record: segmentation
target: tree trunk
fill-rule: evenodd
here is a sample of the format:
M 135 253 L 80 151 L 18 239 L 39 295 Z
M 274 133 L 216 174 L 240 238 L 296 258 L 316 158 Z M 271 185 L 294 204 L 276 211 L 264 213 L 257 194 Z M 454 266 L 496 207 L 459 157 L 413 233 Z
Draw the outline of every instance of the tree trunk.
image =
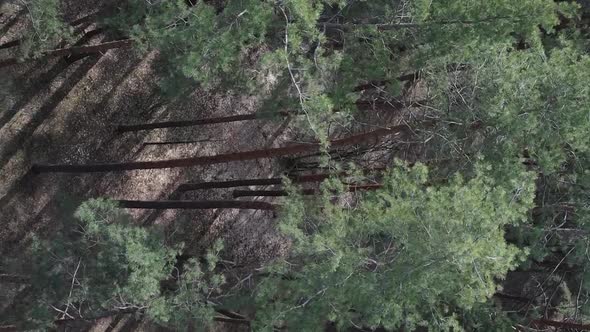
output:
M 223 141 L 221 140 L 207 139 L 203 139 L 201 140 L 191 140 L 171 141 L 150 141 L 142 143 L 143 146 L 164 145 L 175 145 L 190 144 L 194 144 L 208 142 L 214 142 Z
M 214 321 L 226 323 L 242 325 L 246 325 L 248 326 L 250 325 L 250 321 L 248 320 L 240 319 L 215 316 L 213 319 Z
M 227 188 L 247 186 L 255 186 L 278 185 L 283 184 L 283 177 L 278 177 L 276 178 L 265 178 L 249 179 L 213 182 L 189 183 L 181 184 L 177 189 L 177 191 L 182 192 L 196 190 L 208 189 Z M 345 172 L 340 173 L 326 173 L 288 177 L 294 183 L 320 182 L 332 176 L 344 175 L 348 174 Z
M 5 43 L 1 45 L 0 44 L 0 49 L 5 49 L 17 46 L 21 44 L 21 40 L 20 39 L 16 39 Z
M 285 190 L 233 190 L 233 198 L 246 197 L 255 197 L 259 196 L 268 197 L 272 197 L 287 196 L 288 192 Z M 353 192 L 363 190 L 376 190 L 382 188 L 382 184 L 368 184 L 366 185 L 352 185 L 347 188 L 348 192 Z M 319 193 L 319 190 L 315 189 L 305 189 L 301 190 L 301 195 L 315 195 Z
M 83 46 L 66 48 L 56 49 L 44 52 L 43 51 L 42 57 L 52 57 L 67 56 L 85 54 L 89 54 L 105 52 L 111 49 L 121 48 L 131 46 L 133 42 L 131 39 L 125 39 L 121 40 L 113 41 L 90 46 Z M 0 61 L 0 68 L 6 67 L 20 63 L 19 58 L 11 58 Z
M 300 144 L 277 148 L 263 149 L 240 152 L 198 157 L 151 161 L 139 161 L 133 162 L 111 163 L 81 164 L 83 165 L 61 164 L 50 165 L 46 164 L 34 164 L 30 170 L 35 173 L 46 173 L 50 172 L 69 173 L 110 172 L 117 172 L 141 169 L 156 169 L 210 165 L 238 161 L 271 158 L 305 152 L 315 152 L 321 150 L 321 143 L 311 143 L 309 144 Z M 336 147 L 364 143 L 370 140 L 376 140 L 384 136 L 406 134 L 408 130 L 407 126 L 402 125 L 391 128 L 387 128 L 379 129 L 366 133 L 355 135 L 341 139 L 331 141 L 331 146 Z
M 195 190 L 228 188 L 248 186 L 256 186 L 279 185 L 283 184 L 283 177 L 277 177 L 275 178 L 266 178 L 248 179 L 224 181 L 218 181 L 194 183 L 186 183 L 182 184 L 177 188 L 176 192 L 183 192 Z M 296 176 L 288 176 L 289 180 L 294 183 L 301 183 L 320 182 L 333 176 L 345 176 L 351 174 L 345 171 L 338 173 L 324 173 Z M 385 166 L 384 167 L 363 169 L 364 173 L 379 172 L 386 170 Z
M 131 132 L 154 129 L 165 128 L 172 128 L 205 125 L 243 121 L 260 119 L 260 115 L 257 113 L 249 113 L 251 114 L 246 114 L 222 117 L 217 117 L 193 120 L 171 121 L 138 124 L 132 125 L 119 125 L 116 129 L 117 133 Z
M 130 314 L 141 313 L 141 310 L 134 308 L 127 309 L 119 309 L 115 310 L 107 311 L 91 316 L 86 317 L 66 318 L 54 320 L 55 325 L 60 325 L 68 322 L 79 321 L 86 321 L 90 322 L 120 314 Z M 235 318 L 231 317 L 226 317 L 217 316 L 213 317 L 213 321 L 228 323 L 244 325 L 250 325 L 250 321 L 246 319 Z
M 116 127 L 115 132 L 119 133 L 132 132 L 147 130 L 167 128 L 175 128 L 225 123 L 244 121 L 256 120 L 268 118 L 268 113 L 258 113 L 253 113 L 229 116 L 207 118 L 191 120 L 167 121 L 148 123 L 144 123 L 128 125 L 120 125 Z M 356 104 L 359 110 L 386 109 L 396 110 L 406 106 L 401 101 L 392 101 L 388 102 L 384 101 L 357 101 Z M 279 112 L 278 115 L 285 117 L 296 113 L 283 112 Z M 367 84 L 359 86 L 364 88 Z M 416 105 L 418 103 L 412 103 L 412 106 Z
M 562 322 L 545 319 L 540 319 L 531 321 L 531 325 L 541 328 L 549 326 L 556 327 L 562 329 L 573 329 L 579 331 L 590 331 L 590 324 L 583 324 L 566 322 Z
M 521 15 L 519 16 L 496 16 L 488 17 L 476 20 L 453 20 L 433 21 L 429 21 L 418 23 L 399 23 L 395 24 L 381 23 L 335 23 L 323 22 L 317 23 L 317 27 L 328 29 L 335 29 L 345 31 L 349 31 L 366 27 L 373 27 L 380 31 L 395 30 L 411 28 L 445 25 L 473 25 L 485 23 L 492 23 L 500 20 L 517 21 L 526 16 Z
M 86 23 L 92 22 L 92 20 L 108 12 L 113 9 L 111 5 L 107 7 L 99 10 L 93 13 L 87 15 L 75 20 L 70 22 L 69 24 L 73 27 L 81 24 Z
M 379 86 L 383 86 L 391 82 L 391 80 L 374 80 L 368 82 L 364 84 L 361 84 L 357 86 L 352 90 L 355 92 L 362 92 L 360 91 L 371 89 Z M 416 72 L 415 72 L 399 76 L 398 79 L 399 81 L 403 82 L 407 81 L 412 82 L 417 80 L 421 77 L 421 73 L 418 71 Z
M 18 275 L 12 274 L 0 274 L 0 284 L 3 283 L 24 284 L 26 284 L 30 282 L 30 278 L 27 276 Z
M 533 299 L 525 297 L 507 294 L 506 294 L 498 292 L 493 295 L 493 296 L 498 298 L 503 299 L 515 301 L 522 303 L 532 303 Z
M 383 86 L 391 82 L 391 80 L 374 80 L 357 86 L 352 90 L 355 92 L 360 92 L 364 90 L 373 89 L 373 88 Z M 421 71 L 417 71 L 411 73 L 405 74 L 398 77 L 397 80 L 404 82 L 412 82 L 420 79 L 422 75 Z M 466 64 L 455 63 L 447 65 L 447 71 L 449 72 L 462 71 L 467 69 L 470 67 Z
M 265 202 L 257 201 L 196 201 L 176 200 L 154 201 L 121 200 L 120 200 L 116 201 L 121 208 L 144 209 L 226 209 L 258 210 L 265 210 L 276 211 L 277 205 Z
M 98 16 L 101 11 L 96 12 L 85 16 L 68 23 L 72 27 L 76 27 L 73 32 L 76 34 L 83 32 L 88 25 L 78 26 L 82 24 L 86 23 Z M 0 49 L 4 49 L 9 48 L 20 45 L 23 39 L 16 39 L 5 43 L 0 45 Z M 94 31 L 103 31 L 103 29 L 99 28 Z M 106 12 L 104 9 L 102 12 Z

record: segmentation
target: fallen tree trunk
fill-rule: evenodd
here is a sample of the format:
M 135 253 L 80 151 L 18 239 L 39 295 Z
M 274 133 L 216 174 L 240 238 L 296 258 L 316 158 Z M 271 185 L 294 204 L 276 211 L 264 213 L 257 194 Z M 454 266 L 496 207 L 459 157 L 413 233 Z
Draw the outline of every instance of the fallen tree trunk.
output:
M 300 144 L 283 147 L 222 154 L 210 156 L 163 160 L 110 163 L 82 164 L 78 165 L 74 164 L 57 164 L 53 165 L 45 164 L 34 164 L 30 170 L 35 173 L 79 173 L 102 172 L 117 172 L 142 169 L 158 169 L 210 165 L 237 161 L 241 161 L 270 158 L 306 152 L 312 152 L 321 151 L 322 145 L 319 143 L 311 143 L 307 144 Z M 379 129 L 369 132 L 331 141 L 330 146 L 335 147 L 365 143 L 371 140 L 376 140 L 385 136 L 406 134 L 408 131 L 408 126 L 403 125 L 390 128 L 385 128 Z

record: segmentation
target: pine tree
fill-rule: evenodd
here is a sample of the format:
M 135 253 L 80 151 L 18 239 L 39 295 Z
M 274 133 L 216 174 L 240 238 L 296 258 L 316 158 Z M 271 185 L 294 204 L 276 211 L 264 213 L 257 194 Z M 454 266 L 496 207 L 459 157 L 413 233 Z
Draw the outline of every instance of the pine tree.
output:
M 202 326 L 210 325 L 214 318 L 214 307 L 208 297 L 217 291 L 223 283 L 223 277 L 214 271 L 221 244 L 217 243 L 208 255 L 205 264 L 195 259 L 189 259 L 182 267 L 182 274 L 177 273 L 176 258 L 182 250 L 182 245 L 167 245 L 165 239 L 157 229 L 146 229 L 133 224 L 128 216 L 112 200 L 97 199 L 84 202 L 76 212 L 77 221 L 63 225 L 63 229 L 49 240 L 36 240 L 17 271 L 29 275 L 28 302 L 24 302 L 15 317 L 8 317 L 22 329 L 31 328 L 45 329 L 70 320 L 85 320 L 112 315 L 121 312 L 141 314 L 158 323 L 184 329 L 189 321 L 199 321 Z M 161 282 L 172 279 L 174 288 L 163 288 Z
M 59 0 L 27 0 L 22 2 L 25 8 L 28 20 L 29 27 L 24 38 L 19 42 L 21 59 L 32 58 L 37 58 L 44 55 L 44 52 L 55 48 L 63 41 L 71 41 L 74 36 L 74 29 L 69 25 L 63 21 L 61 11 Z
M 294 190 L 285 201 L 279 228 L 291 238 L 293 247 L 290 256 L 268 268 L 270 274 L 259 283 L 256 295 L 256 329 L 269 330 L 274 326 L 285 326 L 295 330 L 318 331 L 326 320 L 335 321 L 339 327 L 362 326 L 412 329 L 418 326 L 427 326 L 434 330 L 460 329 L 460 315 L 480 305 L 492 296 L 499 287 L 497 281 L 524 258 L 524 252 L 504 241 L 504 226 L 525 221 L 533 202 L 534 184 L 532 176 L 524 172 L 514 175 L 514 182 L 520 188 L 505 188 L 486 175 L 488 168 L 478 168 L 478 175 L 466 182 L 457 174 L 447 184 L 425 187 L 428 177 L 427 167 L 417 165 L 411 169 L 400 168 L 392 171 L 384 178 L 384 189 L 366 193 L 356 200 L 343 205 L 334 198 L 334 191 L 346 188 L 341 182 L 335 181 L 325 185 L 323 198 L 311 201 L 305 200 Z
M 583 280 L 587 280 L 587 261 L 581 258 L 588 252 L 588 179 L 587 170 L 589 166 L 587 138 L 590 134 L 589 101 L 590 64 L 587 52 L 576 39 L 565 34 L 547 35 L 525 49 L 510 47 L 492 48 L 473 57 L 470 68 L 459 75 L 449 77 L 445 69 L 438 69 L 441 76 L 430 80 L 435 96 L 440 87 L 439 103 L 433 108 L 447 111 L 430 114 L 440 120 L 432 131 L 445 138 L 436 143 L 437 138 L 429 141 L 434 153 L 446 155 L 451 154 L 463 160 L 462 171 L 470 177 L 473 161 L 482 158 L 492 165 L 494 178 L 500 183 L 509 183 L 522 166 L 517 166 L 524 161 L 525 167 L 538 173 L 538 189 L 534 208 L 526 223 L 510 226 L 506 239 L 511 243 L 530 250 L 529 259 L 518 268 L 523 272 L 536 269 L 550 273 L 557 268 L 567 266 L 577 271 L 570 274 L 565 289 L 576 287 L 577 297 L 575 301 L 556 295 L 553 301 L 561 301 L 564 308 L 571 307 L 575 310 L 559 308 L 560 314 L 582 317 L 587 314 L 577 305 L 588 298 L 589 292 Z M 538 319 L 532 312 L 550 312 L 557 309 L 546 303 L 537 306 L 537 297 L 546 292 L 555 292 L 560 283 L 545 286 L 546 290 L 529 296 L 533 297 L 528 306 L 530 316 L 512 316 L 516 323 L 528 325 L 531 319 Z M 501 315 L 500 308 L 495 314 Z

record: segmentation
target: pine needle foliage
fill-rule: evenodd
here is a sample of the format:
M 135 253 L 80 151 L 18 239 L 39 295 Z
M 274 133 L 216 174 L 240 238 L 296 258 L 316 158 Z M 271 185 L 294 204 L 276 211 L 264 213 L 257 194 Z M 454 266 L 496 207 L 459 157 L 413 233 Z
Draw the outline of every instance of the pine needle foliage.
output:
M 587 139 L 590 133 L 590 91 L 587 83 L 590 82 L 590 57 L 566 42 L 562 47 L 546 50 L 537 47 L 520 51 L 502 48 L 489 50 L 474 58 L 469 69 L 452 77 L 444 70 L 429 79 L 435 99 L 432 115 L 441 120 L 435 129 L 444 139 L 437 145 L 433 139 L 433 148 L 460 157 L 480 155 L 494 165 L 498 178 L 510 174 L 509 168 L 515 167 L 525 159 L 538 165 L 539 170 L 547 174 L 556 171 L 573 156 L 588 154 L 590 147 Z
M 220 87 L 244 89 L 252 93 L 275 89 L 282 90 L 269 95 L 280 97 L 283 110 L 303 115 L 293 122 L 327 145 L 331 123 L 348 124 L 360 94 L 354 91 L 355 86 L 371 81 L 387 82 L 384 93 L 395 99 L 402 91 L 397 78 L 402 72 L 419 70 L 434 63 L 462 62 L 480 50 L 499 45 L 510 46 L 522 39 L 535 40 L 539 25 L 549 30 L 557 21 L 557 13 L 566 12 L 566 5 L 547 0 L 506 1 L 456 0 L 440 2 L 424 1 L 371 1 L 349 2 L 336 0 L 326 1 L 226 1 L 221 9 L 203 1 L 197 1 L 190 7 L 183 0 L 163 1 L 133 0 L 122 6 L 119 14 L 107 20 L 110 26 L 132 37 L 141 51 L 158 50 L 166 64 L 162 68 L 164 89 L 174 95 L 181 95 L 188 92 L 187 88 L 197 83 L 206 88 Z
M 435 153 L 454 155 L 465 163 L 462 172 L 470 178 L 473 161 L 483 159 L 492 165 L 492 175 L 498 183 L 510 183 L 512 175 L 526 167 L 538 172 L 535 206 L 526 222 L 508 227 L 507 241 L 520 247 L 529 249 L 529 258 L 519 266 L 519 270 L 538 269 L 535 264 L 553 265 L 547 272 L 557 266 L 567 266 L 579 271 L 568 276 L 568 284 L 560 286 L 570 292 L 578 291 L 576 302 L 563 298 L 570 309 L 559 310 L 563 314 L 579 315 L 578 304 L 587 299 L 589 293 L 585 283 L 587 276 L 589 189 L 588 185 L 590 120 L 589 59 L 587 53 L 576 40 L 567 39 L 566 35 L 544 35 L 542 43 L 520 50 L 510 47 L 491 48 L 472 57 L 468 68 L 463 72 L 450 75 L 446 69 L 439 71 L 440 76 L 429 81 L 433 92 L 442 91 L 432 113 L 439 121 L 434 130 L 442 139 L 429 141 Z M 531 305 L 531 311 L 545 312 L 546 307 Z
M 176 84 L 175 80 L 196 82 L 205 87 L 212 87 L 231 80 L 235 87 L 246 81 L 244 62 L 249 54 L 261 45 L 271 19 L 272 7 L 267 1 L 229 1 L 221 13 L 217 13 L 216 8 L 200 0 L 193 6 L 189 6 L 182 0 L 149 2 L 141 0 L 133 0 L 117 15 L 108 20 L 108 24 L 126 33 L 136 41 L 140 51 L 158 50 L 167 64 L 164 84 L 168 91 L 180 88 L 180 92 L 184 91 L 181 85 Z
M 224 279 L 213 271 L 221 247 L 219 243 L 211 250 L 206 266 L 192 258 L 182 269 L 182 275 L 175 266 L 176 258 L 183 246 L 166 245 L 164 237 L 157 229 L 147 229 L 133 224 L 128 216 L 111 201 L 104 199 L 95 199 L 83 203 L 76 212 L 77 224 L 69 225 L 49 241 L 36 240 L 28 255 L 27 268 L 31 277 L 29 294 L 35 294 L 32 302 L 22 313 L 23 328 L 50 329 L 58 319 L 89 319 L 121 311 L 134 312 L 138 315 L 144 314 L 151 320 L 161 324 L 183 329 L 191 322 L 198 321 L 200 326 L 208 326 L 212 321 L 213 309 L 206 297 L 217 291 Z M 161 283 L 167 280 L 175 280 L 175 287 L 171 289 L 162 288 Z
M 336 199 L 335 194 L 344 192 L 344 185 L 336 180 L 325 183 L 322 196 L 308 202 L 294 191 L 285 202 L 280 228 L 292 241 L 293 250 L 291 256 L 269 268 L 269 275 L 257 288 L 257 330 L 269 330 L 274 326 L 287 326 L 296 330 L 319 331 L 326 320 L 336 322 L 340 327 L 359 326 L 414 329 L 418 326 L 426 326 L 433 330 L 462 330 L 460 315 L 484 304 L 499 287 L 498 282 L 525 257 L 526 252 L 504 242 L 504 226 L 524 222 L 533 203 L 534 187 L 532 175 L 524 171 L 514 177 L 522 189 L 518 192 L 498 185 L 485 173 L 490 171 L 485 167 L 478 168 L 477 175 L 468 182 L 457 175 L 444 185 L 426 186 L 429 179 L 427 168 L 421 164 L 410 168 L 398 165 L 383 180 L 384 188 L 374 193 L 367 193 L 355 200 Z
M 482 78 L 489 84 L 482 89 L 482 96 L 490 98 L 483 101 L 486 117 L 483 121 L 492 125 L 498 134 L 497 140 L 507 155 L 517 155 L 526 149 L 547 173 L 558 168 L 566 159 L 568 153 L 581 154 L 589 153 L 590 145 L 587 140 L 590 134 L 590 67 L 590 59 L 587 55 L 578 53 L 573 48 L 554 49 L 548 55 L 533 51 L 500 54 Z
M 59 43 L 63 41 L 70 42 L 74 36 L 74 32 L 72 27 L 63 21 L 60 0 L 23 0 L 21 2 L 25 7 L 29 25 L 28 29 L 20 45 L 20 55 L 23 59 L 28 58 L 36 58 L 42 55 L 44 51 L 50 50 L 56 48 Z
M 419 30 L 416 35 L 419 40 L 428 42 L 421 47 L 426 62 L 434 56 L 447 56 L 447 60 L 460 62 L 490 47 L 509 47 L 520 41 L 539 43 L 539 27 L 549 31 L 553 31 L 553 27 L 559 23 L 558 14 L 566 14 L 571 15 L 576 6 L 568 2 L 556 2 L 549 0 L 538 1 L 534 0 L 513 1 L 507 0 L 496 0 L 492 1 L 474 0 L 463 1 L 459 0 L 439 1 L 418 0 L 412 1 L 410 11 L 415 23 L 419 24 Z

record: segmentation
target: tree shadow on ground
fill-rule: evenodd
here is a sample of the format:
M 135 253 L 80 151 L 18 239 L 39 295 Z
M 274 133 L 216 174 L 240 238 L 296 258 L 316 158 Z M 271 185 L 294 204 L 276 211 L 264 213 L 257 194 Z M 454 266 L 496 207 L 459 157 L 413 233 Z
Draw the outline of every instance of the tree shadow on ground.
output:
M 20 18 L 24 15 L 25 11 L 23 8 L 16 13 L 12 19 L 8 19 L 10 20 L 0 28 L 0 35 L 4 35 L 18 22 Z
M 4 196 L 0 198 L 0 206 L 4 212 L 2 218 L 8 224 L 17 223 L 18 227 L 4 231 L 2 235 L 2 252 L 7 253 L 18 247 L 26 247 L 25 236 L 35 229 L 43 230 L 40 234 L 50 234 L 51 223 L 43 225 L 44 221 L 59 220 L 55 217 L 59 209 L 59 195 L 66 194 L 80 198 L 88 186 L 92 186 L 94 178 L 90 177 L 65 177 L 57 175 L 40 174 L 36 175 L 25 171 L 25 174 L 12 183 Z M 60 125 L 65 131 L 54 131 L 39 133 L 34 131 L 46 118 L 38 118 L 35 127 L 27 130 L 28 136 L 20 135 L 25 144 L 21 144 L 12 148 L 12 152 L 17 152 L 24 158 L 16 162 L 19 168 L 29 169 L 33 157 L 37 163 L 41 159 L 57 160 L 72 157 L 72 153 L 68 146 L 51 144 L 58 140 L 67 143 L 76 140 L 72 138 L 85 129 L 80 123 L 80 117 L 87 118 L 83 115 L 75 112 L 68 112 L 64 121 Z M 123 67 L 121 63 L 116 62 L 121 68 L 117 80 L 113 82 L 112 87 L 98 102 L 95 108 L 102 109 L 115 92 L 118 86 L 130 76 L 141 61 L 134 61 Z M 63 99 L 69 92 L 74 85 L 82 79 L 87 68 L 95 65 L 99 59 L 95 59 L 75 71 L 75 75 L 70 76 L 76 81 L 70 84 L 64 83 L 66 87 L 59 95 L 59 99 Z M 98 144 L 97 149 L 92 149 L 87 154 L 96 157 L 102 145 Z M 50 109 L 60 102 L 53 101 L 49 106 L 45 104 L 42 109 Z M 108 141 L 109 137 L 102 134 L 99 139 Z M 113 80 L 112 76 L 105 74 L 104 80 Z M 94 85 L 101 85 L 101 81 L 93 80 Z M 54 93 L 51 98 L 56 98 Z M 90 130 L 95 129 L 86 127 Z

